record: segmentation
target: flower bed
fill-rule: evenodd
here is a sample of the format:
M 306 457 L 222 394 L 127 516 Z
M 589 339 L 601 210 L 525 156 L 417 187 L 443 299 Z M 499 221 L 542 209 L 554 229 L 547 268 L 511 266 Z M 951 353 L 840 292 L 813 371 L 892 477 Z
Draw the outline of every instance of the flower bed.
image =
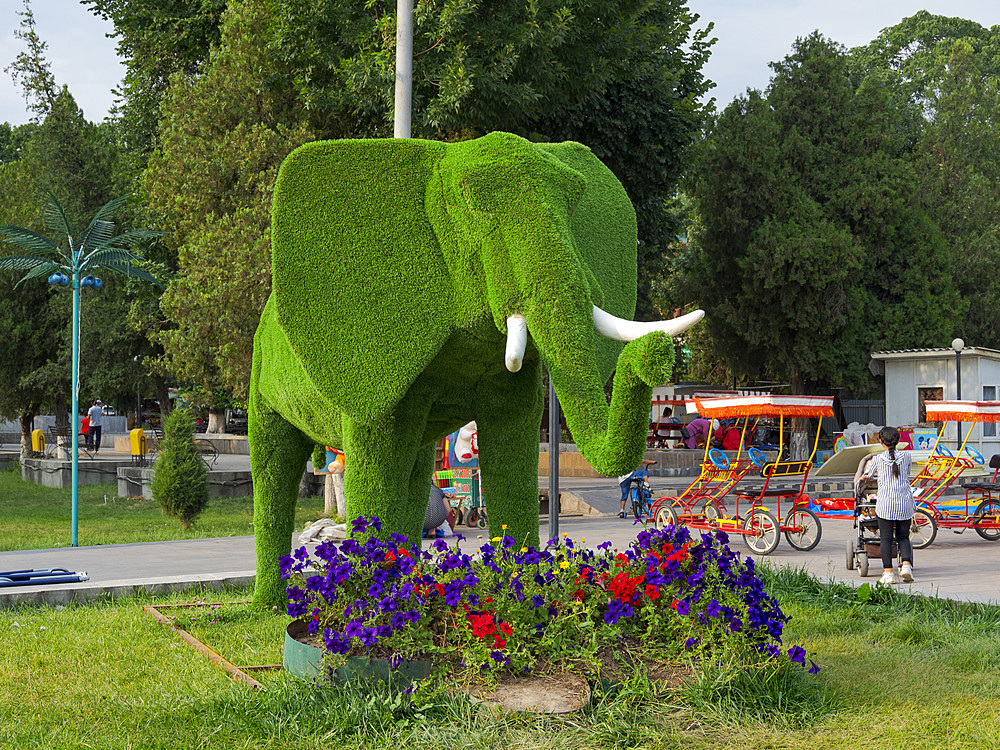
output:
M 473 557 L 439 539 L 426 551 L 404 546 L 401 536 L 320 544 L 311 556 L 304 547 L 282 559 L 282 575 L 290 580 L 288 614 L 303 619 L 335 658 L 364 654 L 396 661 L 430 658 L 452 675 L 496 677 L 554 671 L 576 665 L 595 678 L 612 655 L 630 655 L 648 664 L 721 662 L 779 667 L 791 661 L 805 664 L 803 647 L 782 648 L 781 637 L 786 618 L 777 603 L 765 593 L 751 558 L 743 559 L 729 549 L 724 532 L 693 539 L 686 528 L 669 526 L 661 530 L 642 530 L 627 551 L 612 550 L 608 542 L 593 550 L 579 547 L 569 538 L 551 540 L 543 549 L 521 547 L 510 537 L 494 538 Z M 379 532 L 379 519 L 358 518 L 352 524 L 356 537 Z

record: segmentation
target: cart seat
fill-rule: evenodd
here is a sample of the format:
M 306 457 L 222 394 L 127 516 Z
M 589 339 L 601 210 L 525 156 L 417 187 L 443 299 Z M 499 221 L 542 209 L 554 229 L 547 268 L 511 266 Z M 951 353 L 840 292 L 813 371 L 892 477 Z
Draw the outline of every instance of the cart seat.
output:
M 748 499 L 768 497 L 781 497 L 796 496 L 800 494 L 799 489 L 773 489 L 753 494 L 739 495 L 740 499 Z
M 995 491 L 1000 491 L 1000 483 L 992 482 L 969 482 L 964 485 L 965 490 L 972 489 Z

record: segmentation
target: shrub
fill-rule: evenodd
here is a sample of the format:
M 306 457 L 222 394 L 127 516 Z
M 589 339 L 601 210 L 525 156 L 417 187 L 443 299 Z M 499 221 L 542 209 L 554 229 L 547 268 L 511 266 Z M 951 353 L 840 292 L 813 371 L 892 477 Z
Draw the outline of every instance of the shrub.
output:
M 207 467 L 194 443 L 194 417 L 186 408 L 175 408 L 164 422 L 164 435 L 160 457 L 156 461 L 151 487 L 153 496 L 165 514 L 178 518 L 182 528 L 187 529 L 194 520 L 204 509 L 208 503 Z
M 642 530 L 628 550 L 618 553 L 607 542 L 595 550 L 578 548 L 569 538 L 551 540 L 542 550 L 520 546 L 510 537 L 495 538 L 472 557 L 438 539 L 427 552 L 405 545 L 402 536 L 319 544 L 312 559 L 304 547 L 281 559 L 284 576 L 299 579 L 289 590 L 288 615 L 304 618 L 333 654 L 382 656 L 391 659 L 429 658 L 470 674 L 531 673 L 559 663 L 585 663 L 597 668 L 603 652 L 629 650 L 653 662 L 738 663 L 762 675 L 794 662 L 804 663 L 806 653 L 800 646 L 780 647 L 785 618 L 776 601 L 766 594 L 751 559 L 742 560 L 729 549 L 724 532 L 692 539 L 687 528 L 669 526 L 661 530 Z M 355 535 L 380 528 L 378 519 L 357 518 L 352 522 Z

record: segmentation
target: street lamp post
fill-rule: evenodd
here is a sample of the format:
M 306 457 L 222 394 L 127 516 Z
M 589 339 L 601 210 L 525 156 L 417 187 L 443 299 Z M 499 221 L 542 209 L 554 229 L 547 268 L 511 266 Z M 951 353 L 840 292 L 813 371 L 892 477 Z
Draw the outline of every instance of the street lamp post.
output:
M 964 348 L 964 341 L 960 338 L 956 338 L 951 342 L 951 346 L 956 354 L 956 396 L 957 400 L 962 400 L 961 373 L 961 355 Z M 956 422 L 957 437 L 956 450 L 961 448 L 962 435 L 961 432 L 961 422 Z

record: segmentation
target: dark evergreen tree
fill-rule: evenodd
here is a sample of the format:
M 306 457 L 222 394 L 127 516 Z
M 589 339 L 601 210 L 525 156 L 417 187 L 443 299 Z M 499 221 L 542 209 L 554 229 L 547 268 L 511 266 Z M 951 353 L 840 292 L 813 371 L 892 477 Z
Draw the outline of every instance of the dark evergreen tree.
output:
M 828 386 L 865 386 L 869 351 L 873 349 L 933 346 L 947 337 L 962 306 L 949 276 L 950 260 L 944 237 L 922 208 L 910 159 L 919 127 L 918 113 L 891 87 L 869 78 L 860 88 L 850 79 L 847 54 L 841 47 L 816 33 L 797 41 L 790 56 L 772 66 L 776 75 L 764 95 L 753 90 L 727 107 L 712 128 L 703 159 L 689 185 L 701 219 L 693 231 L 685 293 L 705 307 L 711 333 L 737 372 L 756 376 L 765 373 L 790 380 L 793 393 L 807 392 L 812 382 Z
M 194 418 L 189 410 L 183 407 L 174 409 L 165 420 L 161 453 L 154 466 L 154 475 L 151 486 L 153 497 L 165 514 L 179 519 L 182 528 L 187 529 L 207 505 L 209 498 L 207 479 L 208 468 L 194 443 Z

